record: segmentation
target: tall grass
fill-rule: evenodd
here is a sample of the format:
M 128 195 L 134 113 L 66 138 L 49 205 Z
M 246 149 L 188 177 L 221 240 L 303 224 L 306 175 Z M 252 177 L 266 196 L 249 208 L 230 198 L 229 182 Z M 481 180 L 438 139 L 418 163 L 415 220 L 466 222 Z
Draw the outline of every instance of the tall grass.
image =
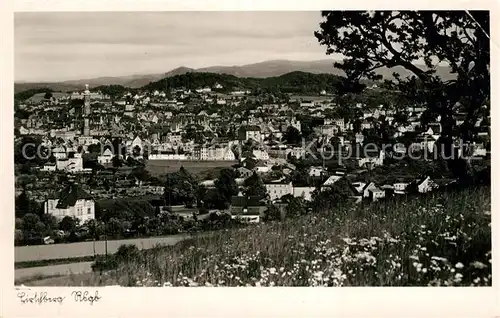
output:
M 195 238 L 167 248 L 159 247 L 143 252 L 133 260 L 121 264 L 116 271 L 101 274 L 95 273 L 82 284 L 89 285 L 156 286 L 429 286 L 491 286 L 491 249 L 490 188 L 474 188 L 450 193 L 439 193 L 403 201 L 391 201 L 373 205 L 342 208 L 322 215 L 311 215 L 282 222 L 263 223 L 245 228 L 218 232 L 206 237 Z

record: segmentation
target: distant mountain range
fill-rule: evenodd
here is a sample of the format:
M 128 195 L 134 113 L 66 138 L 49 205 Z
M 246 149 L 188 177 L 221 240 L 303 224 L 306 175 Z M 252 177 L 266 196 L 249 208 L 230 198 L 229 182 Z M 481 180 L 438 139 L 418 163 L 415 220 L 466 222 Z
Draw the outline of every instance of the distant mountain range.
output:
M 244 78 L 248 77 L 257 78 L 277 77 L 285 74 L 297 71 L 315 74 L 330 74 L 344 76 L 343 72 L 333 66 L 334 60 L 301 61 L 279 60 L 272 60 L 263 62 L 238 66 L 214 66 L 196 69 L 182 66 L 165 73 L 111 77 L 101 77 L 97 78 L 46 83 L 41 82 L 37 83 L 15 83 L 15 93 L 29 89 L 42 88 L 49 88 L 55 91 L 70 91 L 81 90 L 86 83 L 91 87 L 103 85 L 120 85 L 132 88 L 140 88 L 152 82 L 158 81 L 166 77 L 171 77 L 177 75 L 181 75 L 192 72 L 205 72 L 219 74 L 226 74 Z M 402 67 L 395 67 L 393 68 L 382 68 L 377 71 L 386 78 L 392 78 L 392 73 L 397 71 L 403 78 L 412 74 Z M 437 73 L 444 79 L 450 79 L 455 77 L 450 72 L 449 68 L 444 66 L 438 66 Z

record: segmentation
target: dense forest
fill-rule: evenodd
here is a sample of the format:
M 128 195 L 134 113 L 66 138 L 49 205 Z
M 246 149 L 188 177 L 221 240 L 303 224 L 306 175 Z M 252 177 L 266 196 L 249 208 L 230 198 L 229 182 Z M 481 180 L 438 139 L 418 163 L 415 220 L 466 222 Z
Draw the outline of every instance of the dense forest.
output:
M 269 90 L 275 89 L 284 93 L 317 94 L 323 90 L 331 91 L 340 81 L 340 77 L 332 74 L 315 74 L 297 71 L 285 74 L 281 76 L 264 78 L 241 78 L 231 75 L 226 74 L 204 73 L 193 72 L 166 78 L 149 84 L 142 88 L 146 90 L 163 90 L 167 88 L 178 88 L 183 87 L 187 89 L 194 89 L 202 87 L 213 87 L 217 83 L 223 86 L 222 91 L 229 91 L 241 89 L 248 89 L 253 90 L 259 88 Z

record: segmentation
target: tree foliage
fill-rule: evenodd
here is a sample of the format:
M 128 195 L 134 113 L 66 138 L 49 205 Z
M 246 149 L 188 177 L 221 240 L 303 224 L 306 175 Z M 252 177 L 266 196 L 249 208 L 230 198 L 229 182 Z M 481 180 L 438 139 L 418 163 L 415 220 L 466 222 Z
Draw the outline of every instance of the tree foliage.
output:
M 267 197 L 267 191 L 261 177 L 254 172 L 254 174 L 245 180 L 244 183 L 245 188 L 244 193 L 247 196 L 252 196 Z
M 196 198 L 195 196 L 198 185 L 197 179 L 182 166 L 178 171 L 174 173 L 170 173 L 166 175 L 165 190 L 165 199 L 169 206 L 170 205 L 182 204 L 189 205 L 194 203 Z
M 287 144 L 295 145 L 299 145 L 301 142 L 301 135 L 299 130 L 292 126 L 289 126 L 286 131 L 283 137 Z
M 289 97 L 284 93 L 307 94 L 317 94 L 323 90 L 331 91 L 337 86 L 340 81 L 340 77 L 332 74 L 313 74 L 299 71 L 295 71 L 280 76 L 261 78 L 251 78 L 237 77 L 232 75 L 200 72 L 191 72 L 179 75 L 172 76 L 149 84 L 143 87 L 144 90 L 152 91 L 157 90 L 164 90 L 166 85 L 170 88 L 177 88 L 196 89 L 202 87 L 213 87 L 217 82 L 224 87 L 221 91 L 229 91 L 239 89 L 249 89 L 261 97 L 267 95 L 266 102 L 274 102 L 271 97 L 276 97 L 284 99 Z
M 231 197 L 238 194 L 238 187 L 235 180 L 237 176 L 236 170 L 225 168 L 220 171 L 220 174 L 218 178 L 215 182 L 215 186 L 217 191 L 224 197 L 227 202 L 230 202 Z
M 411 76 L 405 77 L 393 73 L 394 80 L 386 79 L 386 86 L 398 91 L 406 98 L 420 104 L 425 104 L 436 117 L 440 115 L 443 130 L 439 144 L 443 146 L 444 154 L 448 156 L 452 150 L 451 144 L 454 136 L 459 137 L 466 141 L 471 140 L 474 134 L 474 125 L 484 104 L 489 109 L 490 85 L 490 50 L 489 29 L 490 19 L 488 11 L 380 11 L 372 12 L 350 11 L 326 11 L 321 13 L 324 19 L 320 24 L 320 30 L 314 33 L 320 44 L 326 46 L 326 54 L 341 54 L 346 57 L 335 65 L 346 73 L 343 93 L 359 92 L 363 89 L 358 86 L 362 78 L 377 80 L 382 78 L 376 71 L 382 68 L 398 67 L 404 69 Z M 448 65 L 455 79 L 445 79 L 435 70 L 443 63 Z M 467 170 L 461 161 L 449 160 L 449 167 L 461 177 L 460 171 Z M 459 111 L 464 111 L 465 121 L 458 128 L 452 116 Z M 416 64 L 423 61 L 425 66 Z M 461 109 L 456 109 L 459 104 Z
M 73 233 L 76 231 L 79 224 L 79 220 L 76 218 L 68 216 L 66 216 L 60 221 L 59 225 L 59 229 L 69 233 Z

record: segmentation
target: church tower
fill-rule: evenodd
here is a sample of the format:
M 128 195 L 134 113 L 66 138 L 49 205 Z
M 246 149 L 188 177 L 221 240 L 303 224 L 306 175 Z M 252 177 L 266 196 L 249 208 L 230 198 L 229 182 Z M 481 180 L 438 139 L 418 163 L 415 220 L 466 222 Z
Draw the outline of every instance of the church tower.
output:
M 84 92 L 84 109 L 83 116 L 84 122 L 83 135 L 86 136 L 90 136 L 90 116 L 91 112 L 90 107 L 90 95 L 89 86 L 90 85 L 86 84 L 86 89 Z

